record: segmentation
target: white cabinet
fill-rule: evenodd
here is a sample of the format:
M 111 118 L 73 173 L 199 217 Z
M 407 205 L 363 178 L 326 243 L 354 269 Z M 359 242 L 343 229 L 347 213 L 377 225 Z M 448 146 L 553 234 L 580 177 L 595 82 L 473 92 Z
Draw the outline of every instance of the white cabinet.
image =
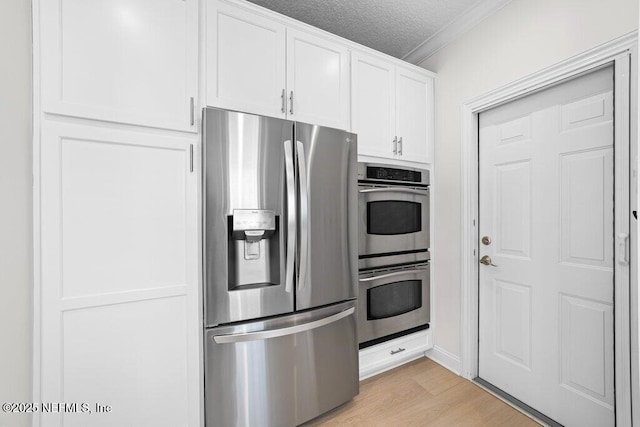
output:
M 352 53 L 352 105 L 353 131 L 358 134 L 358 155 L 370 156 L 421 163 L 431 163 L 431 154 L 433 142 L 433 78 L 430 73 L 399 66 L 392 62 L 373 55 L 357 52 Z
M 191 138 L 162 136 L 157 133 L 133 132 L 44 120 L 41 127 L 39 240 L 40 268 L 38 295 L 40 324 L 37 347 L 40 353 L 38 394 L 41 402 L 89 402 L 94 413 L 42 413 L 38 425 L 49 426 L 121 425 L 200 426 L 200 344 L 202 329 L 198 279 L 197 174 L 191 172 Z M 111 413 L 95 413 L 95 403 L 112 406 Z
M 287 87 L 289 95 L 289 108 L 287 112 L 289 118 L 302 122 L 322 125 L 342 129 L 349 129 L 349 51 L 345 46 L 305 32 L 289 28 L 287 32 Z
M 207 11 L 206 41 L 207 45 L 207 105 L 276 117 L 285 117 L 286 80 L 285 75 L 286 59 L 285 55 L 286 37 L 286 30 L 283 24 L 224 2 L 209 1 Z
M 392 155 L 393 141 L 396 137 L 395 128 L 395 65 L 376 57 L 353 52 L 352 57 L 352 103 L 353 109 L 352 120 L 353 130 L 358 136 L 358 154 L 380 157 L 388 157 Z
M 433 79 L 424 74 L 398 66 L 396 70 L 396 130 L 398 138 L 397 156 L 404 160 L 426 163 L 431 163 L 430 154 L 432 143 L 433 121 Z
M 43 112 L 109 121 L 187 131 L 196 131 L 193 107 L 197 100 L 198 28 L 198 0 L 130 0 L 124 1 L 102 0 L 47 0 L 39 2 L 42 102 Z
M 432 334 L 430 330 L 424 330 L 375 345 L 359 351 L 359 374 L 360 380 L 379 374 L 385 371 L 396 367 L 408 362 L 425 356 L 425 352 L 433 348 Z
M 207 105 L 345 129 L 349 129 L 349 52 L 346 46 L 314 33 L 283 25 L 281 21 L 234 3 L 217 0 L 208 0 L 207 5 L 207 44 L 206 48 L 207 78 Z

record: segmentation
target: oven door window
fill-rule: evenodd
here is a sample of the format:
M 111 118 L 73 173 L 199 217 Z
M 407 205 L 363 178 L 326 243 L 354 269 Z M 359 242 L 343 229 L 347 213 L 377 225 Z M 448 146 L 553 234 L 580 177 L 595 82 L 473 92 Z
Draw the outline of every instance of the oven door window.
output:
M 367 320 L 383 319 L 406 313 L 422 307 L 422 280 L 406 280 L 378 286 L 367 290 Z
M 422 229 L 422 203 L 403 201 L 395 201 L 376 201 L 367 203 L 367 233 L 378 235 L 396 235 L 420 232 Z

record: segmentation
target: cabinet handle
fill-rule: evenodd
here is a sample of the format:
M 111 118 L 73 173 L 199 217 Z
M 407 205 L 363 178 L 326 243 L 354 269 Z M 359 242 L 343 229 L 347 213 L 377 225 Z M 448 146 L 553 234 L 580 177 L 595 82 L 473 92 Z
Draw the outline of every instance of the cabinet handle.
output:
M 193 126 L 195 122 L 195 110 L 194 97 L 190 97 L 190 125 Z
M 401 136 L 398 141 L 398 155 L 402 156 L 402 145 L 403 141 Z
M 285 89 L 282 89 L 281 96 L 281 112 L 284 113 L 285 113 L 286 106 L 285 105 Z
M 292 114 L 293 114 L 294 111 L 293 106 L 293 90 L 292 92 L 291 90 L 289 99 L 290 103 L 290 108 L 289 113 Z
M 194 149 L 193 144 L 190 144 L 190 172 L 193 173 L 194 171 Z
M 393 153 L 394 155 L 397 154 L 397 144 L 398 140 L 396 135 L 393 140 Z
M 402 352 L 406 350 L 405 348 L 398 348 L 398 350 L 392 351 L 394 350 L 390 351 L 391 356 L 392 355 L 394 355 L 398 353 Z

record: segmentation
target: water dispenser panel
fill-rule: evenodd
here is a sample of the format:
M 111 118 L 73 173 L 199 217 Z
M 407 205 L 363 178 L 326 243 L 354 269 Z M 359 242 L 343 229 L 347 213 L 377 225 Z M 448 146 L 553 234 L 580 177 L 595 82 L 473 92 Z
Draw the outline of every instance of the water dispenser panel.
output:
M 255 242 L 272 235 L 276 229 L 275 212 L 271 210 L 233 210 L 233 239 L 246 240 L 250 242 Z

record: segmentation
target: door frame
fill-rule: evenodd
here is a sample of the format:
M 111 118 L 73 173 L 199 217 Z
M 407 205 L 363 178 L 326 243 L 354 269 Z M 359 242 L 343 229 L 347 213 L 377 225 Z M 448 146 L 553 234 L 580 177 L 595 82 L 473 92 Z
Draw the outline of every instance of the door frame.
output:
M 478 376 L 478 358 L 479 316 L 478 295 L 479 288 L 478 243 L 478 170 L 479 164 L 478 141 L 478 117 L 481 112 L 541 90 L 609 63 L 614 63 L 614 236 L 623 233 L 629 234 L 629 178 L 630 117 L 637 117 L 636 104 L 630 102 L 631 54 L 635 56 L 637 48 L 637 32 L 633 31 L 611 41 L 470 100 L 462 105 L 461 130 L 462 181 L 461 256 L 462 265 L 461 278 L 461 375 L 469 380 Z M 614 323 L 615 409 L 617 426 L 631 426 L 631 375 L 630 310 L 637 311 L 637 303 L 629 299 L 630 280 L 628 267 L 619 265 L 619 255 L 616 249 L 614 275 Z M 616 337 L 628 337 L 623 340 Z

